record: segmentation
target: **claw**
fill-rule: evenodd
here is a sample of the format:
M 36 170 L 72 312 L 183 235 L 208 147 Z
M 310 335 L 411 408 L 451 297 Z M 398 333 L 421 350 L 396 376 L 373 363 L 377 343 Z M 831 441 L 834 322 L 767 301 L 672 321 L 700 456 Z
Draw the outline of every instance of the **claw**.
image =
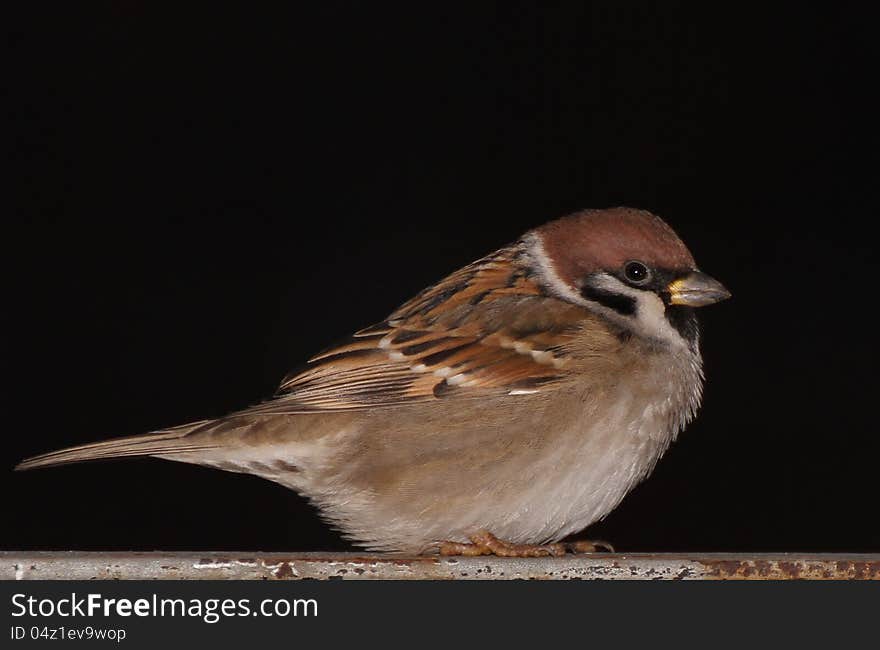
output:
M 568 551 L 575 554 L 582 553 L 594 553 L 600 550 L 612 553 L 616 552 L 614 548 L 609 542 L 601 540 L 577 540 L 575 541 L 566 543 L 566 547 Z

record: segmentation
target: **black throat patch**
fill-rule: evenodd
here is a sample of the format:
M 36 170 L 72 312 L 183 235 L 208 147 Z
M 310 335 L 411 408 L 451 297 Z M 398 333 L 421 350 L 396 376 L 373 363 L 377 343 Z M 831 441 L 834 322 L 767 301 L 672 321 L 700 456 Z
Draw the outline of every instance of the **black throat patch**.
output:
M 667 305 L 665 311 L 666 319 L 674 329 L 678 332 L 680 336 L 692 346 L 696 343 L 699 328 L 697 317 L 693 308 L 679 305 Z

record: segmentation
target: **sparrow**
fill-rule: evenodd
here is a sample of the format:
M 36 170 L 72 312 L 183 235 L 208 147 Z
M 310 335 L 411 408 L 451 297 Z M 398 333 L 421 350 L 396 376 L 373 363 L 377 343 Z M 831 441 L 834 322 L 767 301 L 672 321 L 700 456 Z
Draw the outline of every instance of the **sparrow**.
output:
M 669 225 L 650 212 L 621 207 L 577 212 L 528 231 L 520 239 L 456 271 L 403 304 L 385 320 L 312 357 L 303 368 L 285 378 L 273 398 L 245 410 L 150 433 L 77 446 L 33 457 L 17 465 L 20 470 L 98 459 L 147 456 L 257 475 L 293 489 L 315 503 L 324 518 L 350 539 L 369 550 L 406 553 L 555 555 L 566 551 L 559 541 L 606 516 L 645 477 L 696 413 L 702 399 L 703 374 L 695 309 L 730 297 L 723 285 L 698 269 L 690 252 Z

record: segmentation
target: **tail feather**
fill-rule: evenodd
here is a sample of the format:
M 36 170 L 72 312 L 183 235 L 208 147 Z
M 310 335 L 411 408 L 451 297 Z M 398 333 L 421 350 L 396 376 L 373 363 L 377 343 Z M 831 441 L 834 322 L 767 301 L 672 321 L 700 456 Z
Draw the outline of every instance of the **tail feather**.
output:
M 50 452 L 26 459 L 15 467 L 16 471 L 55 466 L 91 460 L 184 453 L 216 448 L 218 443 L 206 438 L 199 440 L 193 439 L 192 434 L 205 428 L 213 422 L 206 420 L 150 433 L 85 444 Z

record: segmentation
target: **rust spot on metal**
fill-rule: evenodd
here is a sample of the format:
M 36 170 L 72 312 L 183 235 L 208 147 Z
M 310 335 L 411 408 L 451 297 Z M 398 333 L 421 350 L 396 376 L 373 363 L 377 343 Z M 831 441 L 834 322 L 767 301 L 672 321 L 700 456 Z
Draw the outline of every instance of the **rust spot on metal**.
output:
M 756 560 L 754 563 L 755 568 L 761 577 L 768 577 L 770 574 L 773 566 L 770 562 L 762 560 Z
M 288 562 L 281 562 L 277 569 L 274 572 L 274 576 L 278 579 L 287 579 L 292 578 L 296 575 Z
M 714 577 L 725 578 L 735 576 L 740 574 L 748 563 L 735 560 L 716 560 L 714 561 L 707 561 L 703 563 L 710 568 L 709 575 Z M 751 574 L 751 568 L 749 570 Z
M 855 571 L 854 577 L 857 579 L 876 579 L 880 578 L 880 562 L 857 562 L 853 564 Z
M 759 560 L 748 560 L 708 559 L 701 562 L 707 568 L 706 577 L 720 579 L 769 579 L 773 580 L 826 579 L 880 579 L 880 562 L 856 562 L 844 560 L 822 563 L 783 559 Z
M 779 568 L 789 579 L 800 579 L 801 575 L 801 567 L 799 563 L 795 562 L 787 562 L 783 561 L 778 563 Z

